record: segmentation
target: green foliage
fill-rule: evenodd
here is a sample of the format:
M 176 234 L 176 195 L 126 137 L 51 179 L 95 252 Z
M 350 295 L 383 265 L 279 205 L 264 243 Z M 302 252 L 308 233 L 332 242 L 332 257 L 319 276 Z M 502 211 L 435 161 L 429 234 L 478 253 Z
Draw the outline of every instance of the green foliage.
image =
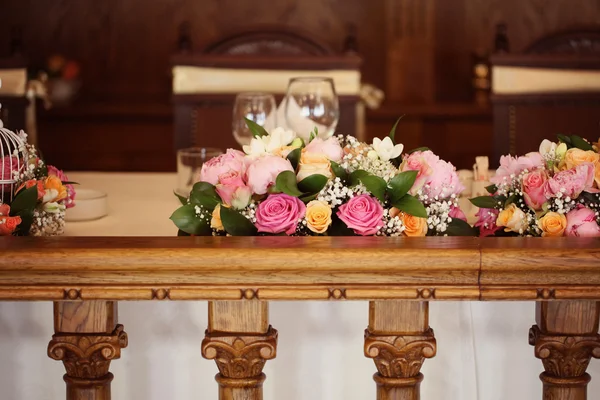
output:
M 298 188 L 296 178 L 296 174 L 292 171 L 283 171 L 277 176 L 275 186 L 276 190 L 282 193 L 287 194 L 291 196 L 298 197 L 302 196 L 303 194 Z
M 415 197 L 411 195 L 407 194 L 398 201 L 392 204 L 393 206 L 404 212 L 413 216 L 423 218 L 427 218 L 427 212 L 425 206 Z
M 186 205 L 187 203 L 187 198 L 183 196 L 180 195 L 174 191 L 174 194 L 178 199 L 182 205 Z
M 298 188 L 301 192 L 309 194 L 317 194 L 323 189 L 329 179 L 325 176 L 320 174 L 314 174 L 305 178 L 298 183 Z
M 418 173 L 418 171 L 406 171 L 396 175 L 396 176 L 389 181 L 388 186 L 388 193 L 392 204 L 400 200 L 403 196 L 407 194 L 414 184 Z
M 492 195 L 496 193 L 498 189 L 496 185 L 494 184 L 493 184 L 486 187 L 485 188 L 488 193 Z
M 297 169 L 301 156 L 301 148 L 297 148 L 293 150 L 287 155 L 287 158 L 290 162 L 295 171 Z
M 481 197 L 477 197 L 470 199 L 470 202 L 477 207 L 481 208 L 485 208 L 492 209 L 497 208 L 498 204 L 498 199 L 492 196 L 479 196 Z
M 217 193 L 215 187 L 211 184 L 207 182 L 199 182 L 194 185 L 190 194 L 189 202 L 193 205 L 203 206 L 203 207 L 212 212 L 217 205 L 217 204 L 221 203 L 221 198 Z
M 450 236 L 479 236 L 479 230 L 471 227 L 468 223 L 461 219 L 453 218 L 451 222 L 447 225 L 446 233 Z
M 377 176 L 373 175 L 365 175 L 360 178 L 361 182 L 372 195 L 382 202 L 385 202 L 386 186 L 387 186 L 385 180 Z
M 345 169 L 341 167 L 338 163 L 331 161 L 330 164 L 331 164 L 331 168 L 335 176 L 339 178 L 344 183 L 346 183 L 348 179 L 348 174 Z
M 177 209 L 171 216 L 170 218 L 177 227 L 182 231 L 190 235 L 199 235 L 206 236 L 211 235 L 211 230 L 208 219 L 199 219 L 195 212 L 195 206 L 191 204 L 186 204 Z
M 390 132 L 388 136 L 389 136 L 393 143 L 396 144 L 395 139 L 396 130 L 398 125 L 400 121 L 404 116 L 404 115 L 397 119 Z
M 367 171 L 361 170 L 354 170 L 349 176 L 350 186 L 354 186 L 360 183 L 360 178 L 370 175 Z
M 255 137 L 257 137 L 268 136 L 268 132 L 261 126 L 255 122 L 247 118 L 244 118 L 246 124 L 253 135 Z
M 245 217 L 237 211 L 230 208 L 220 207 L 220 215 L 223 226 L 225 228 L 226 232 L 233 236 L 255 236 L 257 233 L 257 228 Z

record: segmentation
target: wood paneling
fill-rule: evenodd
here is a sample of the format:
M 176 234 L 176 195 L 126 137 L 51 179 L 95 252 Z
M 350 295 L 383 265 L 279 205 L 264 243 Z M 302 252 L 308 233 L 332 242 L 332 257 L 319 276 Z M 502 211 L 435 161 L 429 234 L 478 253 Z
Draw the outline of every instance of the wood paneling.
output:
M 39 118 L 39 141 L 48 160 L 70 170 L 174 170 L 172 107 L 170 103 L 171 80 L 169 59 L 177 46 L 178 27 L 185 21 L 189 22 L 193 49 L 200 50 L 229 32 L 251 25 L 278 23 L 308 31 L 335 50 L 340 50 L 350 24 L 356 26 L 360 53 L 364 60 L 362 68 L 363 80 L 387 90 L 387 99 L 408 101 L 411 105 L 428 102 L 436 106 L 440 103 L 472 102 L 471 63 L 473 53 L 488 54 L 492 51 L 495 25 L 500 22 L 506 22 L 512 50 L 518 52 L 534 41 L 553 32 L 577 26 L 600 26 L 600 2 L 593 0 L 306 0 L 251 1 L 225 0 L 100 0 L 67 1 L 3 0 L 0 12 L 0 58 L 9 51 L 11 27 L 22 26 L 24 53 L 32 65 L 41 65 L 50 54 L 60 53 L 81 63 L 83 83 L 81 96 L 75 109 L 52 110 Z M 448 159 L 462 165 L 460 159 L 483 154 L 492 141 L 448 150 Z M 404 47 L 398 40 L 400 34 L 423 31 L 423 37 Z M 477 120 L 469 122 L 485 133 L 492 128 Z M 444 128 L 422 132 L 440 135 Z M 372 137 L 378 132 L 366 132 Z M 91 108 L 95 117 L 88 116 Z M 464 165 L 471 165 L 471 158 Z

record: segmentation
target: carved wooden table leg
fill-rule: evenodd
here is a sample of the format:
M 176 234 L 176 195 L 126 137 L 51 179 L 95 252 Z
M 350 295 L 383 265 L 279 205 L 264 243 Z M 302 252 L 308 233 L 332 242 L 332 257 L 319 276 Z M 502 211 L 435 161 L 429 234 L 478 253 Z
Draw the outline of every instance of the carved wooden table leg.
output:
M 220 373 L 216 375 L 216 379 L 219 384 L 219 400 L 259 400 L 263 399 L 262 385 L 266 377 L 262 371 L 266 361 L 276 357 L 277 331 L 268 324 L 268 303 L 259 301 L 218 301 L 209 303 L 209 326 L 202 344 L 202 354 L 206 359 L 215 359 Z
M 550 302 L 537 302 L 536 307 L 536 324 L 531 328 L 529 336 L 530 345 L 535 346 L 535 356 L 541 359 L 545 370 L 540 376 L 543 383 L 543 400 L 587 400 L 587 385 L 591 378 L 586 372 L 587 367 L 592 357 L 600 358 L 600 335 L 598 335 L 600 310 L 600 302 L 592 301 L 552 301 Z
M 369 326 L 365 333 L 365 343 L 364 348 L 365 356 L 374 359 L 378 372 L 374 375 L 374 379 L 377 384 L 377 400 L 418 400 L 420 396 L 420 384 L 423 379 L 420 369 L 425 358 L 432 358 L 436 353 L 436 342 L 433 331 L 429 326 L 428 319 L 428 302 L 396 301 L 372 301 L 369 307 Z
M 122 325 L 117 325 L 117 303 L 109 301 L 54 302 L 54 325 L 55 333 L 48 347 L 48 356 L 54 359 L 63 361 L 67 372 L 64 376 L 67 388 L 67 400 L 111 400 L 110 386 L 113 376 L 109 371 L 110 361 L 120 357 L 121 349 L 127 347 L 127 337 Z

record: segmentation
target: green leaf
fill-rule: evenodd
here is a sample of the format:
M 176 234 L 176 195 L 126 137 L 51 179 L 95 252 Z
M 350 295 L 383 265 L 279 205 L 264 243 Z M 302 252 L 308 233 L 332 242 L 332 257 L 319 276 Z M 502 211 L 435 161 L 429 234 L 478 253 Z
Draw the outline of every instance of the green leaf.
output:
M 315 174 L 308 176 L 299 182 L 298 183 L 298 188 L 301 192 L 311 194 L 315 194 L 321 191 L 326 184 L 328 180 L 326 176 L 319 174 Z
M 388 136 L 389 136 L 393 143 L 396 144 L 395 139 L 395 135 L 397 126 L 402 118 L 405 116 L 403 115 L 397 119 L 390 132 Z
M 296 170 L 301 157 L 301 148 L 296 148 L 290 152 L 286 158 L 289 160 L 292 165 L 295 171 Z
M 38 191 L 37 184 L 27 189 L 24 189 L 18 192 L 10 205 L 11 209 L 10 214 L 12 216 L 17 215 L 21 212 L 27 210 L 33 211 L 37 205 L 38 199 Z
M 496 193 L 498 189 L 496 185 L 494 184 L 493 184 L 486 187 L 485 188 L 488 193 L 492 195 Z
M 187 198 L 183 196 L 180 195 L 174 191 L 174 194 L 178 199 L 182 205 L 186 205 L 187 203 Z
M 508 207 L 510 204 L 514 203 L 517 199 L 517 195 L 514 194 L 512 195 L 506 199 L 505 204 L 504 202 L 504 207 Z
M 60 182 L 64 185 L 79 185 L 79 183 L 78 182 L 70 181 L 62 181 Z
M 187 236 L 191 236 L 191 235 L 179 229 L 177 233 L 177 236 L 180 237 Z
M 281 192 L 295 197 L 299 197 L 304 194 L 298 189 L 297 185 L 296 176 L 294 172 L 290 171 L 283 171 L 277 176 L 275 185 L 277 190 Z
M 194 184 L 192 188 L 192 192 L 204 192 L 209 194 L 213 194 L 214 196 L 218 196 L 216 192 L 215 186 L 207 182 L 205 182 L 201 181 Z
M 593 149 L 592 145 L 579 136 L 575 135 L 571 135 L 571 142 L 573 146 L 579 149 L 586 151 L 593 151 Z
M 407 194 L 400 199 L 400 200 L 393 204 L 393 206 L 406 213 L 411 215 L 415 217 L 426 218 L 428 217 L 426 209 L 424 205 L 415 197 L 411 195 Z
M 477 230 L 470 226 L 468 223 L 461 219 L 453 218 L 451 222 L 448 225 L 445 233 L 450 236 L 478 236 Z
M 326 233 L 330 236 L 357 236 L 352 229 L 347 227 L 347 225 L 336 216 L 335 212 L 332 216 L 332 223 Z
M 407 153 L 410 154 L 417 152 L 422 152 L 430 150 L 428 147 L 419 147 L 414 149 Z
M 245 217 L 237 211 L 230 208 L 222 207 L 221 206 L 220 211 L 221 220 L 226 232 L 233 236 L 253 236 L 257 234 L 257 228 Z
M 268 136 L 268 132 L 261 126 L 255 122 L 247 118 L 244 118 L 246 124 L 253 135 L 255 137 L 257 137 Z
M 407 194 L 414 184 L 418 173 L 418 171 L 406 171 L 398 174 L 389 181 L 388 186 L 388 191 L 390 198 L 391 203 L 394 203 Z
M 562 142 L 566 144 L 568 148 L 570 148 L 572 147 L 571 138 L 565 135 L 559 134 L 557 134 L 558 139 Z
M 349 178 L 350 182 L 350 186 L 354 186 L 360 183 L 360 178 L 365 177 L 363 176 L 367 176 L 370 174 L 366 171 L 362 170 L 355 170 L 350 174 Z
M 348 178 L 348 174 L 344 168 L 342 167 L 337 163 L 331 160 L 330 164 L 333 172 L 335 176 L 340 178 L 342 182 L 346 182 Z
M 494 209 L 498 207 L 498 200 L 492 196 L 479 196 L 481 197 L 477 197 L 470 199 L 470 202 L 477 207 L 481 208 L 485 208 Z
M 211 195 L 204 192 L 196 192 L 192 191 L 190 195 L 189 201 L 191 205 L 197 206 L 201 206 L 205 208 L 209 211 L 212 212 L 217 205 L 221 203 L 219 196 L 215 197 Z
M 182 231 L 191 235 L 197 235 L 206 236 L 211 235 L 210 221 L 206 219 L 202 220 L 196 215 L 194 205 L 188 204 L 179 208 L 172 214 L 170 218 L 177 227 Z
M 33 223 L 33 209 L 27 209 L 19 212 L 16 216 L 18 216 L 21 218 L 21 222 L 16 229 L 14 234 L 17 236 L 28 236 L 30 231 L 31 226 Z
M 313 141 L 314 139 L 318 137 L 319 133 L 318 132 L 318 127 L 315 126 L 314 130 L 312 131 L 311 132 L 309 138 L 309 143 Z
M 385 180 L 381 178 L 374 175 L 367 175 L 360 178 L 360 180 L 369 192 L 378 199 L 382 202 L 385 202 L 386 184 Z

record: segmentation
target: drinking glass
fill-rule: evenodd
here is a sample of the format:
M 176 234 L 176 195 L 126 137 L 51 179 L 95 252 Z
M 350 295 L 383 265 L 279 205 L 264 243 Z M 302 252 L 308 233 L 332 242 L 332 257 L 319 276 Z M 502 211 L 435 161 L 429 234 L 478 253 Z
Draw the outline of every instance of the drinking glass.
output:
M 187 198 L 194 184 L 199 181 L 199 175 L 203 164 L 212 158 L 224 153 L 219 149 L 213 148 L 194 147 L 177 150 L 177 186 L 176 193 Z
M 313 77 L 304 77 L 300 78 L 292 78 L 289 83 L 285 99 L 285 116 L 288 128 L 293 129 L 301 138 L 309 139 L 311 132 L 317 127 L 320 138 L 327 138 L 334 134 L 339 118 L 339 103 L 334 84 L 333 79 L 329 78 Z
M 253 121 L 264 128 L 268 132 L 274 129 L 277 123 L 276 119 L 277 109 L 275 99 L 273 95 L 267 93 L 257 92 L 245 92 L 237 95 L 235 101 L 233 112 L 233 116 L 232 129 L 234 138 L 240 146 L 249 144 L 253 136 L 246 124 L 245 118 Z

